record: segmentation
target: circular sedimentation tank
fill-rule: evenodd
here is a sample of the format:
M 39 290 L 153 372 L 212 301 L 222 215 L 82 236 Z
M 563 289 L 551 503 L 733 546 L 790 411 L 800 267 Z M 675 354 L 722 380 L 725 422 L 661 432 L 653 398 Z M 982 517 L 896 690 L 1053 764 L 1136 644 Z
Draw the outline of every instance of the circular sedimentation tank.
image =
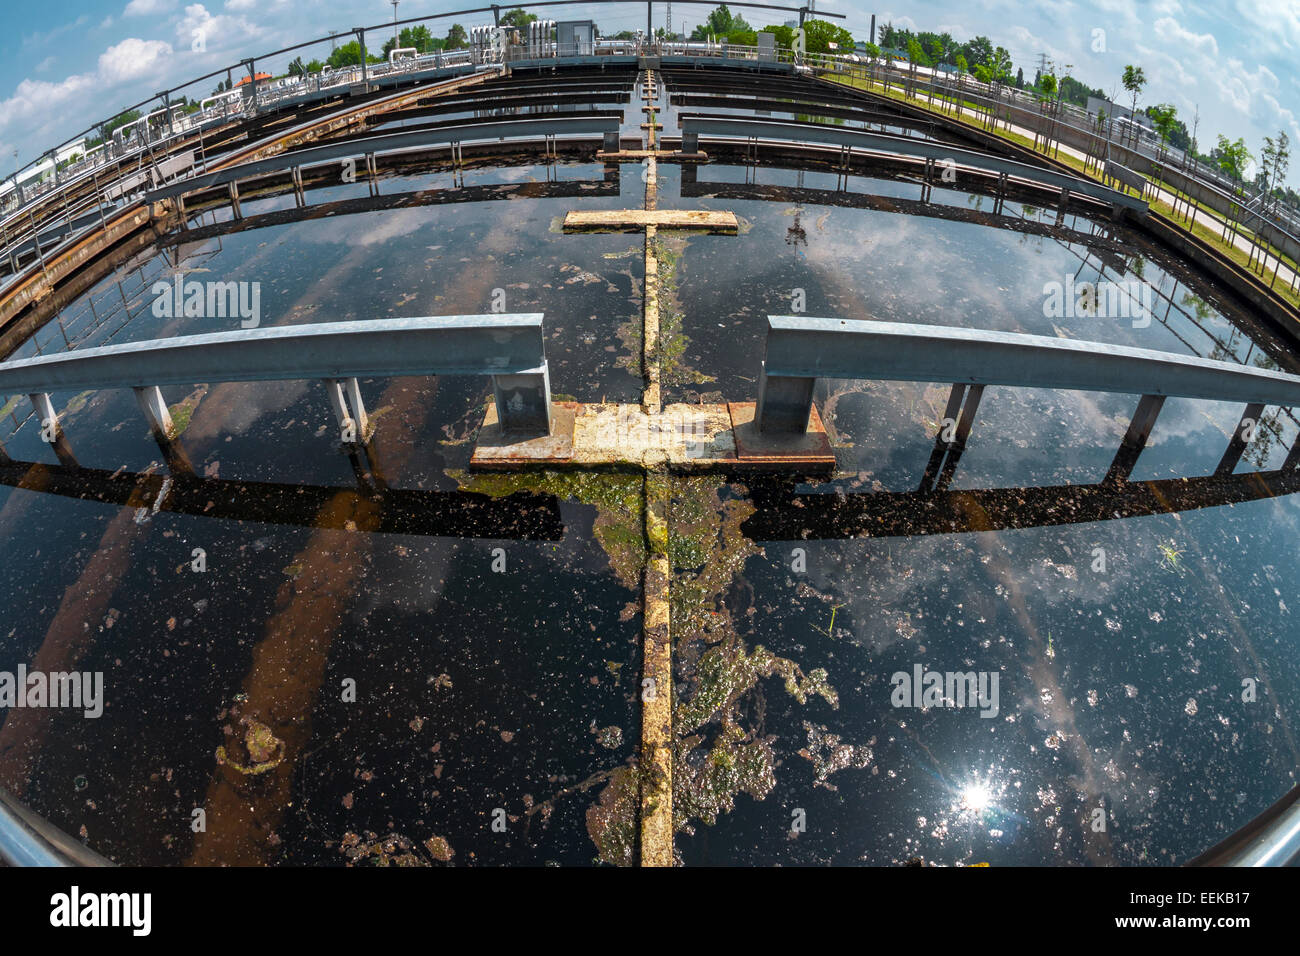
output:
M 1246 823 L 1296 783 L 1293 547 L 1300 480 L 1283 466 L 1299 429 L 1289 410 L 1268 406 L 1238 463 L 1218 467 L 1241 417 L 1241 404 L 1169 398 L 1141 455 L 1114 473 L 1137 395 L 988 385 L 963 448 L 953 444 L 952 384 L 820 377 L 813 393 L 820 446 L 741 459 L 740 407 L 758 401 L 770 314 L 997 331 L 1154 350 L 1294 373 L 1293 345 L 1198 260 L 1102 202 L 965 171 L 948 179 L 902 157 L 730 139 L 682 149 L 683 112 L 810 123 L 817 79 L 635 64 L 512 73 L 372 110 L 367 136 L 498 117 L 615 116 L 620 150 L 590 137 L 477 143 L 273 172 L 228 191 L 224 185 L 144 206 L 150 232 L 104 242 L 77 288 L 13 319 L 8 360 L 190 335 L 408 317 L 540 314 L 555 422 L 572 444 L 506 454 L 483 440 L 497 407 L 487 376 L 358 376 L 370 429 L 355 442 L 340 433 L 323 380 L 215 381 L 163 388 L 175 431 L 159 442 L 128 389 L 50 390 L 62 432 L 50 443 L 25 396 L 7 403 L 0 498 L 1 669 L 101 675 L 99 708 L 12 707 L 0 729 L 0 787 L 118 864 L 298 864 L 1167 864 L 1184 862 Z M 823 117 L 842 128 L 905 135 L 956 150 L 988 144 L 951 117 L 921 131 L 906 107 L 858 93 Z M 1052 307 L 1053 287 L 1118 289 L 1131 311 Z M 237 283 L 240 310 L 186 309 L 186 288 Z M 344 127 L 309 140 L 315 147 L 358 134 Z

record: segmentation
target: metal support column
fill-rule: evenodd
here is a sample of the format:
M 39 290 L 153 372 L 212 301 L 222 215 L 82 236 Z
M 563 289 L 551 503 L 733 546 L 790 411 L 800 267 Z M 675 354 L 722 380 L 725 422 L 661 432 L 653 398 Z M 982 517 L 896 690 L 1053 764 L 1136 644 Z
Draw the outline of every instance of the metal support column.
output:
M 148 422 L 155 437 L 169 440 L 175 437 L 176 430 L 167 405 L 158 386 L 146 386 L 133 389 L 137 401 Z
M 35 409 L 43 440 L 52 443 L 60 429 L 57 413 L 53 406 L 49 394 L 44 392 L 37 392 L 29 395 Z
M 767 361 L 761 364 L 759 393 L 755 416 L 760 432 L 801 434 L 806 431 L 811 414 L 816 377 L 769 376 L 766 371 Z
M 1142 396 L 1119 449 L 1106 476 L 1106 481 L 1127 481 L 1137 461 L 1149 438 L 1165 400 L 1165 396 L 1148 394 Z
M 368 69 L 365 42 L 365 29 L 360 28 L 354 28 L 354 32 L 358 39 L 362 72 L 362 82 L 368 92 Z
M 1246 407 L 1230 442 L 1215 472 L 1216 475 L 1227 475 L 1232 474 L 1249 442 L 1246 435 L 1253 437 L 1265 407 L 1263 403 L 1251 403 Z
M 528 373 L 492 376 L 494 395 L 501 427 L 505 433 L 516 433 L 549 434 L 551 427 L 551 398 L 548 366 L 544 364 L 536 370 Z

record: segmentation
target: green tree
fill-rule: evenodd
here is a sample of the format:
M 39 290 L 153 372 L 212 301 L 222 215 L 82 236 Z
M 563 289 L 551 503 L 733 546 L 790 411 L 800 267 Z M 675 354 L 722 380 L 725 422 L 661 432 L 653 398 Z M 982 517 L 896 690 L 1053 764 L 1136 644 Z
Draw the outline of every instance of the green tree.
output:
M 386 60 L 393 49 L 416 49 L 420 55 L 442 49 L 445 40 L 433 37 L 427 27 L 423 25 L 418 26 L 403 28 L 400 32 L 396 46 L 391 38 L 385 41 L 382 50 L 383 56 Z
M 929 59 L 924 52 L 920 42 L 914 37 L 909 40 L 906 48 L 909 61 L 914 66 L 930 66 L 931 64 Z
M 1217 144 L 1212 156 L 1221 171 L 1239 181 L 1244 178 L 1244 171 L 1249 162 L 1254 158 L 1247 148 L 1242 138 L 1238 138 L 1235 142 L 1229 141 L 1226 136 L 1219 134 L 1217 138 Z
M 696 40 L 702 40 L 707 39 L 711 36 L 718 37 L 726 37 L 733 32 L 739 30 L 750 30 L 749 26 L 742 17 L 733 15 L 725 3 L 715 8 L 707 17 L 704 23 L 697 26 L 693 32 L 691 39 Z
M 449 51 L 467 48 L 468 44 L 467 32 L 462 24 L 454 23 L 449 30 L 446 39 L 444 48 Z
M 993 58 L 994 50 L 991 42 L 987 37 L 977 36 L 961 47 L 961 51 L 968 63 L 973 65 L 988 64 Z
M 1135 116 L 1137 99 L 1146 83 L 1146 78 L 1142 68 L 1131 65 L 1125 65 L 1122 77 L 1122 84 L 1125 90 L 1131 94 L 1131 104 L 1130 117 L 1133 121 L 1132 130 L 1133 142 L 1136 143 L 1137 129 L 1138 129 Z
M 114 131 L 139 119 L 142 115 L 139 110 L 130 110 L 121 113 L 114 117 L 102 123 L 99 128 L 101 142 L 109 139 Z
M 501 26 L 511 26 L 522 29 L 527 27 L 529 23 L 536 21 L 538 19 L 537 15 L 525 12 L 523 8 L 517 7 L 499 16 Z
M 838 44 L 838 52 L 848 52 L 853 49 L 854 43 L 852 35 L 849 31 L 830 22 L 818 19 L 806 20 L 804 25 L 806 40 L 806 52 L 823 54 L 830 51 L 830 43 Z
M 1152 119 L 1153 123 L 1160 137 L 1160 143 L 1162 151 L 1168 142 L 1175 128 L 1176 122 L 1176 109 L 1172 104 L 1164 103 L 1147 109 L 1147 113 Z
M 775 42 L 778 48 L 787 50 L 792 49 L 794 41 L 795 33 L 794 29 L 786 26 L 774 26 L 770 25 L 762 28 L 761 32 L 774 33 L 776 38 Z
M 333 49 L 327 61 L 328 65 L 336 69 L 341 67 L 359 65 L 362 61 L 360 44 L 356 39 Z M 371 54 L 367 53 L 366 62 L 379 62 L 380 58 Z
M 1009 53 L 1004 47 L 998 46 L 993 51 L 987 64 L 990 68 L 995 83 L 1004 83 L 1011 78 L 1011 72 L 1014 66 Z
M 1261 156 L 1262 167 L 1257 178 L 1265 192 L 1273 197 L 1271 205 L 1275 206 L 1283 192 L 1283 183 L 1289 167 L 1289 138 L 1285 130 L 1280 130 L 1276 139 L 1266 136 Z

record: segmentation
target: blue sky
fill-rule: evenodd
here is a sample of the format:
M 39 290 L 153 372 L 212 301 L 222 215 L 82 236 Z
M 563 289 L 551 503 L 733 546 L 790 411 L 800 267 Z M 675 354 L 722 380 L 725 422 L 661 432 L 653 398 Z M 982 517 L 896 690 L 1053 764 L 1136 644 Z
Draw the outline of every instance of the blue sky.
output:
M 1073 67 L 1072 74 L 1090 85 L 1113 90 L 1126 63 L 1143 65 L 1149 81 L 1141 103 L 1172 102 L 1188 124 L 1199 106 L 1202 147 L 1218 132 L 1243 139 L 1256 155 L 1264 137 L 1286 128 L 1294 143 L 1300 143 L 1300 126 L 1292 106 L 1300 101 L 1300 72 L 1294 67 L 1300 48 L 1300 0 L 1221 0 L 1216 4 L 1185 0 L 1039 0 L 1022 4 L 1008 0 L 888 0 L 880 7 L 844 0 L 820 0 L 817 8 L 847 14 L 845 24 L 857 36 L 866 37 L 872 11 L 881 23 L 950 32 L 960 40 L 981 33 L 1007 48 L 1031 77 L 1040 52 Z M 0 171 L 5 174 L 110 113 L 168 87 L 250 55 L 353 26 L 391 20 L 389 0 L 211 0 L 202 4 L 177 0 L 61 0 L 40 4 L 1 0 L 6 9 L 0 48 Z M 550 17 L 594 18 L 605 33 L 644 26 L 644 4 L 549 8 Z M 400 0 L 402 18 L 484 5 L 482 0 Z M 710 8 L 679 3 L 674 8 L 675 22 L 699 23 Z M 779 12 L 736 10 L 758 25 L 785 20 Z M 203 31 L 205 50 L 193 50 L 196 29 Z M 656 4 L 655 24 L 663 25 L 663 4 Z M 193 91 L 206 96 L 215 83 L 207 82 Z M 1300 183 L 1300 159 L 1289 178 Z M 1103 31 L 1104 49 L 1097 49 L 1097 31 Z M 467 27 L 487 16 L 465 18 Z

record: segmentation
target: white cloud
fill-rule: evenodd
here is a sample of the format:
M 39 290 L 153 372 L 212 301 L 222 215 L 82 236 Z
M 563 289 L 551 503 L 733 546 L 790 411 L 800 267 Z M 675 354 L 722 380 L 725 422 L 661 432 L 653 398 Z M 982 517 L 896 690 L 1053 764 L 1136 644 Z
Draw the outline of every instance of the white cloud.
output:
M 258 52 L 248 47 L 248 41 L 260 36 L 262 31 L 245 17 L 209 13 L 202 3 L 185 6 L 184 14 L 175 26 L 179 49 L 189 50 L 196 36 L 202 35 L 208 52 L 237 48 L 241 54 Z
M 1207 57 L 1217 57 L 1219 53 L 1218 43 L 1212 33 L 1199 34 L 1185 28 L 1171 17 L 1164 17 L 1155 21 L 1152 28 L 1158 37 L 1168 43 L 1187 48 Z
M 1238 113 L 1266 129 L 1271 134 L 1280 128 L 1285 128 L 1293 139 L 1300 140 L 1300 129 L 1294 111 L 1282 105 L 1278 97 L 1280 83 L 1276 75 L 1266 66 L 1261 64 L 1253 71 L 1246 68 L 1242 61 L 1234 58 L 1229 60 L 1226 69 L 1215 78 L 1221 94 Z
M 174 8 L 176 0 L 130 0 L 124 11 L 124 16 L 147 16 L 165 13 Z
M 1293 51 L 1300 51 L 1300 0 L 1237 0 L 1236 9 L 1240 16 L 1254 28 L 1256 38 L 1270 53 L 1285 49 Z
M 98 77 L 105 84 L 118 85 L 159 71 L 165 59 L 171 56 L 173 52 L 171 45 L 163 41 L 129 38 L 105 50 L 100 56 L 98 62 Z
M 33 152 L 54 145 L 59 134 L 54 131 L 62 126 L 65 116 L 84 112 L 88 103 L 92 106 L 94 115 L 102 117 L 106 103 L 115 101 L 117 88 L 141 77 L 155 73 L 172 54 L 171 45 L 161 41 L 128 38 L 104 51 L 98 58 L 95 71 L 70 76 L 58 83 L 27 78 L 20 82 L 12 96 L 0 102 L 0 129 L 8 136 L 16 126 L 21 141 Z

